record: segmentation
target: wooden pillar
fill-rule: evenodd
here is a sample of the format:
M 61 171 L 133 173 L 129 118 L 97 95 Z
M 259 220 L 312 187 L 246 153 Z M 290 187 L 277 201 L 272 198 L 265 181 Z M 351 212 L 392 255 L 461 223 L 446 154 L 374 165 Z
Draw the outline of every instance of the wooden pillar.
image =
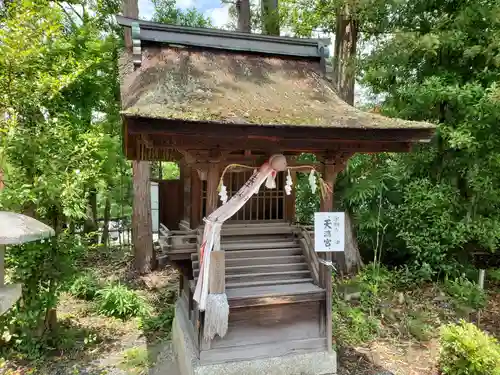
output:
M 329 212 L 333 211 L 333 194 L 335 182 L 338 173 L 335 168 L 335 161 L 326 159 L 324 165 L 323 174 L 323 178 L 328 187 L 320 203 L 320 212 Z M 326 325 L 327 345 L 328 351 L 332 351 L 332 277 L 330 268 L 322 264 L 322 272 L 319 274 L 323 281 L 323 286 L 326 290 Z M 332 261 L 332 255 L 330 252 L 320 253 L 320 256 L 327 261 Z
M 219 198 L 217 189 L 219 184 L 220 174 L 219 161 L 213 161 L 208 164 L 207 179 L 207 188 L 206 211 L 206 216 L 207 216 L 216 210 L 218 206 L 218 202 Z
M 191 167 L 191 210 L 190 225 L 192 229 L 196 229 L 200 224 L 201 215 L 202 209 L 201 207 L 202 203 L 202 182 L 199 176 L 197 168 Z
M 134 259 L 135 269 L 142 274 L 149 273 L 152 269 L 155 259 L 154 255 L 152 231 L 150 173 L 150 166 L 149 162 L 139 161 L 132 161 L 133 173 L 133 202 L 132 225 L 132 238 L 134 249 Z

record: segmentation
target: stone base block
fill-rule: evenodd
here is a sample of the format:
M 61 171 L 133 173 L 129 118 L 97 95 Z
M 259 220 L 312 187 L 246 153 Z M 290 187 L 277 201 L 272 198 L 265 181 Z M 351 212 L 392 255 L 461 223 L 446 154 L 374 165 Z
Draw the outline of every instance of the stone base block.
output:
M 189 334 L 187 322 L 183 315 L 183 309 L 177 304 L 175 318 L 173 324 L 172 332 L 173 338 L 173 350 L 182 375 L 335 375 L 337 372 L 336 352 L 329 353 L 325 351 L 300 354 L 291 354 L 278 357 L 222 363 L 218 364 L 201 364 L 197 356 L 195 347 Z
M 0 316 L 6 312 L 18 301 L 22 294 L 22 284 L 8 284 L 0 287 Z

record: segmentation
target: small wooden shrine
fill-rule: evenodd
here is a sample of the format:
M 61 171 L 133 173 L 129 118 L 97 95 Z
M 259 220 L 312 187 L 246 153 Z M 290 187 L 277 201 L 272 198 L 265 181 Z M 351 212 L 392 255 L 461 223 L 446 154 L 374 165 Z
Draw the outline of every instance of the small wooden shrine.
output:
M 355 152 L 408 152 L 414 143 L 430 141 L 435 128 L 427 123 L 399 120 L 357 110 L 338 98 L 325 76 L 327 41 L 267 36 L 165 25 L 117 16 L 119 24 L 132 30 L 133 50 L 126 49 L 120 60 L 121 88 L 124 130 L 124 146 L 127 157 L 133 160 L 167 160 L 180 162 L 182 196 L 170 202 L 172 212 L 179 213 L 177 228 L 164 228 L 162 242 L 168 258 L 182 273 L 174 330 L 174 342 L 178 356 L 187 356 L 188 346 L 195 357 L 181 364 L 184 373 L 198 373 L 192 368 L 231 362 L 287 358 L 309 353 L 324 353 L 332 359 L 331 273 L 320 261 L 309 230 L 295 224 L 295 196 L 293 184 L 297 172 L 320 172 L 324 183 L 321 211 L 333 210 L 333 186 L 336 175 Z M 261 187 L 222 225 L 220 244 L 213 245 L 225 255 L 218 271 L 229 306 L 228 330 L 224 336 L 206 340 L 204 333 L 206 314 L 193 298 L 201 272 L 204 243 L 204 219 L 221 207 L 221 185 L 230 199 L 237 192 L 272 155 L 284 155 L 287 168 L 272 171 L 275 189 Z M 285 370 L 260 370 L 260 373 L 307 374 L 336 373 L 335 362 L 322 366 L 317 359 L 307 365 L 295 363 Z M 318 162 L 302 164 L 296 158 L 304 152 L 315 154 Z

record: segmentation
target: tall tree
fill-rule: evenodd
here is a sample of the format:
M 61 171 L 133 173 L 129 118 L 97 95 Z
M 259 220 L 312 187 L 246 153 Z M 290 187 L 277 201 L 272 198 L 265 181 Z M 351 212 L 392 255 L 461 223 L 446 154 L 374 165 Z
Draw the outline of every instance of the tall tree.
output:
M 14 279 L 23 284 L 23 304 L 17 312 L 22 315 L 13 328 L 19 337 L 38 346 L 40 337 L 50 333 L 56 322 L 55 310 L 62 283 L 75 272 L 75 261 L 82 248 L 80 239 L 64 230 L 64 226 L 85 220 L 89 193 L 94 190 L 105 177 L 113 173 L 119 144 L 116 129 L 118 114 L 113 90 L 116 86 L 116 80 L 113 76 L 115 35 L 102 36 L 104 29 L 97 5 L 87 0 L 84 5 L 92 7 L 77 13 L 56 2 L 12 0 L 3 12 L 0 33 L 0 151 L 4 168 L 5 186 L 0 193 L 0 204 L 3 209 L 23 211 L 48 223 L 56 229 L 56 236 L 48 242 L 11 248 L 6 260 Z
M 150 180 L 150 163 L 147 161 L 132 160 L 133 182 L 133 202 L 132 225 L 132 239 L 134 251 L 134 263 L 136 271 L 142 274 L 148 273 L 154 268 L 155 257 L 153 245 L 152 228 Z M 122 7 L 123 15 L 132 18 L 139 18 L 138 0 L 123 0 Z M 131 31 L 128 27 L 125 31 L 125 48 L 132 50 L 132 45 Z
M 249 0 L 237 0 L 235 5 L 237 14 L 237 30 L 242 32 L 251 33 L 251 9 Z

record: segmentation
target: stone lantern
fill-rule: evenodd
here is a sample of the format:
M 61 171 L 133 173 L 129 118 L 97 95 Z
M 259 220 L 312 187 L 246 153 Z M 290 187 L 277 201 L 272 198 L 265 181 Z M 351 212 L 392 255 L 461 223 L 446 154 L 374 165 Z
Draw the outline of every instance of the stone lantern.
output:
M 21 284 L 13 284 L 5 285 L 4 280 L 5 276 L 4 255 L 6 245 L 17 245 L 50 237 L 54 235 L 54 230 L 50 227 L 39 221 L 26 215 L 10 212 L 0 211 L 0 316 L 12 307 L 21 296 Z

